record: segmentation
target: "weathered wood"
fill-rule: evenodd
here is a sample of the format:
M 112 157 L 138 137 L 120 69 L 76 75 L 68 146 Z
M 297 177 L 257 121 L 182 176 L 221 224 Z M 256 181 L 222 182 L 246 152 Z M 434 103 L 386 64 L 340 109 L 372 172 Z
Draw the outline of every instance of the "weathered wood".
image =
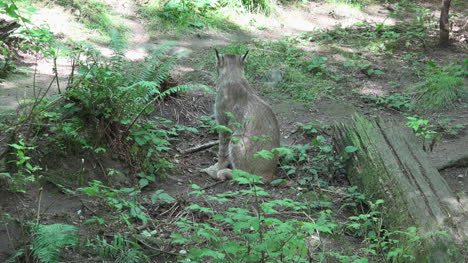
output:
M 463 255 L 463 244 L 468 238 L 468 215 L 466 206 L 468 203 L 465 197 L 456 196 L 436 169 L 431 164 L 426 153 L 422 150 L 422 146 L 411 132 L 392 120 L 385 120 L 370 121 L 359 115 L 354 115 L 352 124 L 348 125 L 342 124 L 336 125 L 334 131 L 337 142 L 337 151 L 343 151 L 345 146 L 352 145 L 359 148 L 346 165 L 349 178 L 352 184 L 356 185 L 371 199 L 384 199 L 384 222 L 390 230 L 404 230 L 410 226 L 416 226 L 420 236 L 424 236 L 422 248 L 414 248 L 418 256 L 417 262 L 464 262 Z M 451 237 L 427 234 L 442 231 L 449 233 Z M 415 244 L 406 244 L 411 248 Z
M 2 18 L 0 18 L 0 41 L 5 41 L 6 38 L 12 33 L 20 26 L 17 22 L 13 21 L 8 21 Z
M 468 153 L 465 153 L 461 156 L 456 157 L 458 158 L 448 160 L 445 162 L 435 165 L 435 168 L 439 171 L 441 171 L 445 169 L 451 168 L 468 167 Z

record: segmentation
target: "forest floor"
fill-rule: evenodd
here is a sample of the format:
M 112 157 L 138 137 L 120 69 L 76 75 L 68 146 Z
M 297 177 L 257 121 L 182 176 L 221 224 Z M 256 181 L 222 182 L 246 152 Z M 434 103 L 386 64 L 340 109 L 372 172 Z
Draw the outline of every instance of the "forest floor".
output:
M 417 83 L 417 75 L 410 73 L 411 63 L 401 58 L 414 53 L 418 61 L 433 61 L 438 64 L 456 63 L 468 53 L 468 41 L 453 41 L 451 47 L 444 49 L 437 47 L 437 35 L 424 40 L 424 47 L 410 47 L 397 49 L 391 56 L 369 55 L 364 59 L 376 69 L 383 71 L 383 75 L 369 75 L 361 71 L 342 66 L 347 59 L 346 54 L 354 52 L 348 43 L 324 45 L 306 41 L 297 45 L 302 53 L 328 58 L 326 64 L 329 73 L 339 78 L 328 91 L 313 94 L 303 99 L 298 99 L 294 90 L 283 90 L 286 71 L 283 65 L 273 65 L 260 75 L 247 75 L 251 84 L 272 107 L 279 121 L 282 145 L 299 145 L 309 143 L 312 138 L 298 124 L 315 123 L 320 134 L 327 135 L 333 123 L 349 121 L 356 112 L 368 116 L 398 119 L 403 125 L 407 120 L 401 111 L 378 105 L 365 96 L 388 96 L 402 91 Z M 373 5 L 361 10 L 343 5 L 337 5 L 313 2 L 301 7 L 281 9 L 275 18 L 253 17 L 246 16 L 235 19 L 232 23 L 250 21 L 250 26 L 224 33 L 213 29 L 196 29 L 186 34 L 159 31 L 148 27 L 136 12 L 137 8 L 132 1 L 107 1 L 124 20 L 128 28 L 128 48 L 125 53 L 127 59 L 138 62 L 144 61 L 150 51 L 163 42 L 174 41 L 174 52 L 190 52 L 176 67 L 173 77 L 178 84 L 203 84 L 214 90 L 216 84 L 215 55 L 213 49 L 234 46 L 243 51 L 249 49 L 253 60 L 260 54 L 264 56 L 277 51 L 256 43 L 281 41 L 288 37 L 303 33 L 310 33 L 317 29 L 334 30 L 338 24 L 344 27 L 363 22 L 374 25 L 380 23 L 391 25 L 396 23 L 396 18 L 389 18 L 389 7 L 385 5 Z M 214 164 L 216 155 L 214 148 L 184 155 L 177 151 L 215 140 L 216 136 L 201 124 L 200 120 L 213 114 L 214 95 L 197 89 L 160 102 L 154 114 L 171 120 L 176 124 L 198 128 L 198 133 L 182 132 L 172 144 L 169 160 L 177 165 L 166 179 L 151 185 L 143 191 L 149 193 L 161 189 L 182 203 L 191 203 L 190 185 L 197 184 L 211 194 L 233 191 L 240 186 L 227 183 L 213 185 L 214 181 L 199 170 Z M 29 98 L 51 86 L 50 94 L 58 91 L 58 86 L 53 80 L 54 74 L 52 61 L 29 54 L 25 54 L 17 63 L 30 74 L 12 74 L 0 83 L 0 110 L 2 114 L 20 109 L 24 98 Z M 26 196 L 12 195 L 4 190 L 0 191 L 0 205 L 2 212 L 34 214 L 37 208 L 37 197 L 41 194 L 42 213 L 48 222 L 64 222 L 79 224 L 84 216 L 74 217 L 78 210 L 85 209 L 82 200 L 65 195 L 52 184 L 48 184 L 42 189 L 31 189 Z M 444 136 L 429 154 L 435 167 L 441 167 L 468 154 L 468 101 L 463 101 L 451 108 L 434 112 L 418 111 L 418 115 L 433 122 L 446 118 L 451 119 L 450 123 L 466 124 L 456 135 Z M 34 14 L 32 21 L 37 24 L 47 23 L 54 34 L 62 37 L 93 42 L 104 56 L 112 56 L 112 50 L 97 40 L 97 33 L 74 21 L 73 13 L 58 6 L 46 6 Z M 468 167 L 449 167 L 440 171 L 454 192 L 468 194 Z M 60 160 L 61 164 L 53 163 L 44 174 L 88 169 L 90 173 L 101 173 L 100 169 L 93 168 L 94 163 L 84 167 L 75 156 L 67 156 Z M 0 262 L 15 251 L 10 239 L 21 239 L 22 231 L 17 224 L 9 229 L 9 236 L 4 235 L 0 226 Z M 347 237 L 346 241 L 329 239 L 327 245 L 342 250 L 356 250 L 363 245 L 359 239 Z M 343 197 L 340 187 L 349 187 L 347 180 L 343 176 L 331 180 L 338 190 L 329 194 L 334 206 L 339 207 Z M 71 63 L 65 59 L 58 59 L 59 87 L 64 91 L 71 69 Z M 266 186 L 274 198 L 295 197 L 298 191 L 291 188 Z M 117 160 L 110 158 L 99 165 L 125 170 Z M 157 227 L 163 236 L 171 234 L 172 228 L 167 225 Z M 291 179 L 291 185 L 297 186 L 296 178 L 289 178 L 283 170 L 278 176 Z M 349 214 L 345 211 L 338 211 L 338 220 L 344 220 Z M 0 140 L 0 153 L 6 146 L 7 138 L 3 136 Z M 438 6 L 427 4 L 437 17 Z M 67 258 L 68 262 L 83 262 L 82 259 Z M 454 10 L 466 14 L 468 10 Z

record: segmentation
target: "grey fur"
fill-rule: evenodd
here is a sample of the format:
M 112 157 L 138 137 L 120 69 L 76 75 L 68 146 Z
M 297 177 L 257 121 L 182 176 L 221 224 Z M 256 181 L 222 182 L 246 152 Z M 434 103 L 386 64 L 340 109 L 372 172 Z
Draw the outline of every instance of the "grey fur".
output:
M 275 173 L 278 160 L 276 156 L 271 160 L 267 160 L 261 157 L 254 158 L 254 154 L 262 150 L 267 150 L 269 151 L 280 146 L 280 133 L 277 120 L 270 106 L 257 95 L 248 83 L 244 75 L 244 61 L 248 52 L 242 56 L 230 54 L 220 54 L 216 49 L 216 54 L 218 61 L 217 68 L 218 72 L 217 93 L 215 105 L 215 115 L 218 124 L 226 126 L 233 130 L 232 134 L 225 132 L 220 132 L 219 136 L 220 142 L 218 156 L 218 163 L 205 170 L 208 174 L 217 179 L 224 180 L 232 178 L 232 174 L 229 168 L 242 170 L 262 177 L 264 182 L 271 182 L 274 178 Z M 264 139 L 253 139 L 253 137 L 262 138 Z M 227 115 L 234 115 L 230 117 Z

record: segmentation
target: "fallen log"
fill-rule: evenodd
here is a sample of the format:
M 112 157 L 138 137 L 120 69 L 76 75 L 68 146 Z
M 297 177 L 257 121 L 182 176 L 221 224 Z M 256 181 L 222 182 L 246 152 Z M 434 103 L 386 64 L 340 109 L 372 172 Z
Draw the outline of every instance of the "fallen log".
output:
M 386 228 L 390 230 L 405 230 L 411 226 L 416 226 L 418 230 L 418 235 L 423 237 L 421 247 L 412 248 L 417 256 L 416 262 L 465 262 L 463 247 L 468 239 L 468 224 L 467 201 L 466 197 L 455 195 L 436 169 L 432 165 L 422 147 L 410 130 L 403 127 L 394 120 L 368 120 L 360 115 L 355 115 L 351 124 L 339 124 L 334 127 L 334 132 L 338 152 L 343 152 L 346 146 L 353 145 L 359 149 L 346 164 L 348 177 L 353 185 L 357 185 L 364 194 L 371 200 L 384 199 L 383 217 Z M 447 232 L 451 236 L 429 234 L 439 231 Z M 415 245 L 404 240 L 400 240 L 405 247 L 412 247 Z

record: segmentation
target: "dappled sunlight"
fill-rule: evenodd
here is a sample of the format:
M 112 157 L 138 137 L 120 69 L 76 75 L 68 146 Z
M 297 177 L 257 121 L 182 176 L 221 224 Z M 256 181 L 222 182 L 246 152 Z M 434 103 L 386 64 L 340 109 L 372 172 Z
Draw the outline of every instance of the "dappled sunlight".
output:
M 67 10 L 61 7 L 56 6 L 52 8 L 50 7 L 44 7 L 34 12 L 31 18 L 32 23 L 37 26 L 44 26 L 50 30 L 54 35 L 59 36 L 66 38 L 70 38 L 76 41 L 84 41 L 97 36 L 97 33 L 85 28 L 85 26 L 75 21 L 74 15 Z
M 309 3 L 303 7 L 294 9 L 280 8 L 277 12 L 277 16 L 273 17 L 269 17 L 259 14 L 244 14 L 230 20 L 235 23 L 252 30 L 259 35 L 263 37 L 278 38 L 286 34 L 292 34 L 304 32 L 310 32 L 322 29 L 332 29 L 339 25 L 346 27 L 351 26 L 359 22 L 374 24 L 383 23 L 386 25 L 395 25 L 395 20 L 389 17 L 390 13 L 385 7 L 378 5 L 371 5 L 362 10 L 343 4 L 317 3 Z
M 126 50 L 125 57 L 128 59 L 132 61 L 140 61 L 144 60 L 144 58 L 148 56 L 148 53 L 146 49 L 142 47 L 137 47 L 139 48 L 134 48 L 127 51 Z
M 386 88 L 379 83 L 371 82 L 373 81 L 368 81 L 360 88 L 358 90 L 358 94 L 363 95 L 374 96 L 378 97 L 381 96 L 388 95 L 388 90 L 386 90 Z

